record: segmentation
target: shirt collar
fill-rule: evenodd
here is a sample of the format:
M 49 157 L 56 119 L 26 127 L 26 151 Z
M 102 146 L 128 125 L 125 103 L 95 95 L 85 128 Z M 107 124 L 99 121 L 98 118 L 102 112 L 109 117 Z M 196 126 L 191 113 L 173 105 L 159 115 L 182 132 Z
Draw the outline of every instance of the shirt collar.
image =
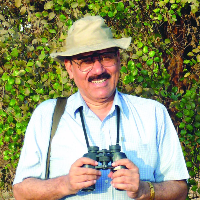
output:
M 76 117 L 76 113 L 77 113 L 79 108 L 82 106 L 83 106 L 83 109 L 86 114 L 87 112 L 88 114 L 89 108 L 84 100 L 81 95 L 79 89 L 78 91 L 75 95 L 74 93 L 74 101 L 72 109 L 73 114 L 74 112 L 74 117 Z M 109 113 L 113 113 L 115 110 L 115 106 L 119 106 L 121 112 L 123 113 L 123 107 L 120 96 L 121 96 L 117 89 L 116 90 L 116 91 L 114 99 L 113 104 Z

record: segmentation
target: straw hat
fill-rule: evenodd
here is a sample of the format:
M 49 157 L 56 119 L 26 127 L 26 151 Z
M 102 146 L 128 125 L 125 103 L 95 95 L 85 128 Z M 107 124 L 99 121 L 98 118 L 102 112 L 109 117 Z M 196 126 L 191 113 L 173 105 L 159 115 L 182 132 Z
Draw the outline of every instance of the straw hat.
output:
M 109 48 L 113 47 L 117 47 L 125 49 L 130 45 L 131 41 L 131 37 L 128 38 L 114 39 L 110 28 L 104 23 L 104 19 L 99 16 L 87 16 L 76 21 L 71 27 L 68 32 L 68 36 L 66 39 L 66 44 L 65 48 L 66 50 L 62 52 L 58 52 L 50 54 L 51 57 L 57 60 L 63 62 L 65 58 L 65 57 L 70 56 L 76 55 L 82 53 L 100 50 Z

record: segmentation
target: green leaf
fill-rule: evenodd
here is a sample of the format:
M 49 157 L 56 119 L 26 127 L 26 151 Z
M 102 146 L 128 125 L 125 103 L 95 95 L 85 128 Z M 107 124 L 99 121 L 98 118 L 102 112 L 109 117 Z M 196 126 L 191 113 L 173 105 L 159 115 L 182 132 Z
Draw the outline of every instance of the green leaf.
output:
M 141 74 L 147 76 L 148 75 L 148 71 L 146 70 L 141 70 Z
M 33 101 L 38 102 L 40 98 L 40 96 L 39 95 L 35 95 L 32 97 Z
M 124 11 L 124 6 L 123 2 L 119 2 L 116 8 L 118 11 Z
M 15 5 L 18 9 L 21 5 L 21 0 L 15 0 Z
M 180 129 L 183 129 L 185 127 L 185 123 L 183 122 L 181 122 L 179 126 Z
M 38 13 L 35 13 L 35 16 L 38 18 L 42 17 L 42 14 L 40 12 L 36 12 Z
M 43 11 L 42 14 L 45 18 L 46 17 L 50 14 L 46 11 Z
M 185 130 L 181 130 L 180 134 L 183 136 L 186 135 L 187 131 Z
M 144 53 L 148 53 L 148 47 L 146 46 L 144 46 L 143 51 Z
M 195 133 L 196 136 L 200 137 L 200 131 L 198 129 Z
M 138 76 L 137 80 L 139 83 L 143 81 L 145 79 L 141 76 Z
M 89 3 L 88 8 L 91 10 L 95 9 L 96 5 L 95 7 L 95 4 L 90 4 Z
M 195 121 L 200 122 L 200 114 L 197 114 L 195 117 Z
M 160 94 L 164 97 L 168 96 L 167 95 L 167 91 L 163 90 L 161 90 Z
M 154 57 L 155 53 L 155 51 L 150 51 L 149 53 L 149 57 Z
M 184 119 L 187 123 L 191 123 L 192 122 L 192 118 L 190 117 L 185 117 Z
M 57 0 L 57 2 L 59 5 L 63 5 L 64 4 L 63 0 Z
M 5 137 L 4 135 L 4 140 L 5 142 L 9 142 L 10 141 L 10 137 L 6 135 Z M 4 151 L 6 155 L 7 150 L 6 153 L 5 151 Z
M 156 62 L 160 62 L 161 61 L 159 57 L 155 57 L 154 60 Z
M 179 118 L 182 118 L 183 116 L 184 115 L 180 112 L 179 112 L 175 115 Z
M 44 60 L 44 59 L 46 56 L 43 52 L 38 56 L 39 60 Z
M 142 64 L 141 63 L 137 63 L 136 65 L 138 68 L 142 68 Z
M 59 17 L 61 21 L 65 22 L 66 20 L 67 19 L 65 15 L 61 14 Z
M 45 11 L 46 10 L 54 8 L 53 7 L 53 1 L 48 1 L 44 6 Z
M 14 48 L 11 53 L 11 56 L 16 57 L 18 57 L 19 53 L 18 54 L 18 49 L 16 48 Z
M 159 19 L 157 20 L 162 20 L 163 19 L 162 15 L 159 14 L 157 18 Z
M 136 52 L 136 55 L 140 57 L 143 55 L 143 52 L 140 50 Z
M 110 11 L 109 10 L 108 15 L 110 18 L 114 17 L 114 12 Z
M 57 33 L 55 29 L 50 29 L 49 32 L 52 33 L 56 34 Z
M 185 64 L 189 64 L 190 62 L 190 60 L 184 60 L 183 64 L 184 63 Z
M 29 96 L 30 94 L 30 88 L 25 88 L 24 93 L 25 96 Z
M 135 62 L 131 60 L 128 62 L 128 69 L 130 70 L 134 70 L 135 68 Z
M 12 84 L 11 86 L 8 82 L 5 86 L 5 90 L 7 91 L 11 91 L 12 87 Z
M 153 10 L 153 12 L 158 13 L 160 12 L 160 8 L 157 8 Z
M 8 84 L 13 85 L 15 81 L 13 78 L 9 77 L 8 82 Z
M 138 48 L 142 48 L 143 47 L 143 43 L 141 42 L 140 41 L 137 45 Z
M 5 72 L 1 78 L 4 82 L 5 81 L 9 79 L 9 75 Z
M 122 66 L 120 71 L 123 73 L 127 73 L 127 68 L 124 66 Z
M 48 39 L 46 38 L 42 38 L 42 43 L 48 43 Z
M 165 44 L 169 44 L 170 43 L 170 39 L 165 39 Z
M 193 165 L 193 163 L 189 161 L 187 162 L 186 163 L 187 168 L 188 167 L 192 167 Z
M 175 9 L 179 6 L 176 4 L 172 4 L 171 7 L 171 9 Z
M 72 8 L 77 8 L 78 6 L 78 2 L 73 2 L 71 5 Z
M 150 59 L 146 61 L 146 63 L 149 67 L 150 66 L 153 64 L 153 59 Z
M 29 61 L 27 64 L 27 66 L 31 66 L 31 68 L 34 64 L 34 62 Z
M 15 99 L 11 99 L 10 103 L 9 104 L 10 106 L 14 106 L 16 104 L 16 100 Z
M 191 124 L 187 124 L 189 125 L 186 125 L 186 127 L 190 132 L 193 131 L 194 128 L 193 127 Z
M 200 122 L 196 122 L 195 121 L 194 126 L 199 129 L 200 127 Z

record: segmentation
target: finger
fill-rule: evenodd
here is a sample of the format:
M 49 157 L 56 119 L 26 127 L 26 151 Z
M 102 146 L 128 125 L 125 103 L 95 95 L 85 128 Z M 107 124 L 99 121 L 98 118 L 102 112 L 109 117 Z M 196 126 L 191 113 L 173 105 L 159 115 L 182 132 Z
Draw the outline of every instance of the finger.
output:
M 96 180 L 89 180 L 91 181 L 86 181 L 78 183 L 74 182 L 70 182 L 69 186 L 69 190 L 70 190 L 72 194 L 75 194 L 80 190 L 84 188 L 86 188 L 90 186 L 95 184 L 96 182 Z
M 99 170 L 94 169 L 90 168 L 79 167 L 77 168 L 71 168 L 69 174 L 72 176 L 88 175 L 92 175 L 101 176 L 101 171 Z
M 113 168 L 114 167 L 121 166 L 119 165 L 124 166 L 129 169 L 132 169 L 136 167 L 137 169 L 137 167 L 133 162 L 128 159 L 122 159 L 118 160 L 112 163 Z
M 81 157 L 83 158 L 80 158 L 73 163 L 72 166 L 73 167 L 82 167 L 84 165 L 93 165 L 94 166 L 98 165 L 98 162 L 92 159 L 85 157 Z
M 109 178 L 112 178 L 113 172 L 111 170 L 110 173 L 108 175 Z
M 73 179 L 73 182 L 79 183 L 84 182 L 95 180 L 96 180 L 101 176 L 95 175 L 83 175 L 79 176 L 75 176 Z
M 133 176 L 123 176 L 115 178 L 112 180 L 113 185 L 114 184 L 118 183 L 117 184 L 119 183 L 122 184 L 139 185 L 139 176 L 131 177 Z
M 127 176 L 138 178 L 139 176 L 139 171 L 136 169 L 131 169 L 133 170 L 127 169 L 120 169 L 118 170 L 113 173 L 111 178 L 113 179 L 118 177 Z
M 95 184 L 96 184 L 96 180 L 93 180 L 85 182 L 77 183 L 77 186 L 79 189 L 80 190 L 84 188 L 86 188 Z

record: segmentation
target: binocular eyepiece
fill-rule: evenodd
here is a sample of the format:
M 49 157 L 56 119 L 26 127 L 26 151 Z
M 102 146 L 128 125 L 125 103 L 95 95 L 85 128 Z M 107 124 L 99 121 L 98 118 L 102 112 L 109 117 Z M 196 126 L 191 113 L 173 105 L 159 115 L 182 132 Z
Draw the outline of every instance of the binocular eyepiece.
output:
M 111 169 L 113 172 L 120 169 L 126 169 L 126 167 L 124 166 L 118 166 L 114 168 L 113 166 L 108 164 L 111 162 L 112 163 L 118 160 L 125 158 L 127 158 L 125 154 L 126 153 L 121 152 L 121 147 L 118 143 L 117 145 L 111 145 L 109 146 L 109 150 L 105 149 L 99 150 L 99 147 L 95 146 L 90 146 L 88 149 L 88 153 L 84 154 L 83 157 L 87 157 L 92 159 L 100 163 L 98 166 L 88 165 L 83 165 L 83 167 L 87 168 L 91 168 L 100 170 L 100 169 L 104 170 Z M 95 184 L 91 186 L 83 189 L 81 190 L 84 191 L 89 192 L 94 190 L 95 188 Z

